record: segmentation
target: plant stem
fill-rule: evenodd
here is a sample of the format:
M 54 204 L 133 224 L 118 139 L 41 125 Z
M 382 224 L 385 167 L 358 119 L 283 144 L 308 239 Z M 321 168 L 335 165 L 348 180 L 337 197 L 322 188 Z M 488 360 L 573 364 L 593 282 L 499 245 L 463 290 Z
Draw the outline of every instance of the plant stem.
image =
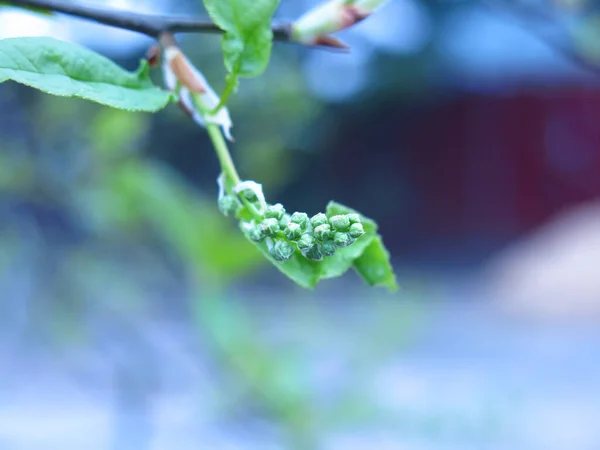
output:
M 230 74 L 227 78 L 227 82 L 223 93 L 218 104 L 211 112 L 212 115 L 217 114 L 220 109 L 225 106 L 229 98 L 234 91 L 238 83 L 237 77 L 233 76 Z
M 229 187 L 237 185 L 241 181 L 234 164 L 220 129 L 218 125 L 213 123 L 207 123 L 206 128 L 213 144 L 223 172 L 225 176 L 227 187 L 227 181 L 229 181 Z
M 225 176 L 225 189 L 228 194 L 236 194 L 232 191 L 234 186 L 238 185 L 241 181 L 234 164 L 224 138 L 218 125 L 213 123 L 206 123 L 206 128 L 215 149 L 215 151 L 219 160 L 222 172 Z M 259 221 L 262 220 L 262 216 L 255 206 L 247 200 L 244 196 L 240 195 L 239 197 L 246 207 L 247 207 L 254 219 Z
M 160 15 L 137 13 L 111 8 L 67 0 L 9 0 L 2 3 L 18 6 L 32 7 L 54 12 L 62 13 L 77 17 L 95 21 L 103 24 L 141 33 L 157 39 L 161 33 L 166 32 L 174 33 L 180 32 L 220 33 L 224 32 L 214 23 L 208 19 L 189 17 Z M 272 25 L 275 40 L 290 41 L 291 33 L 291 26 L 286 22 L 279 22 Z

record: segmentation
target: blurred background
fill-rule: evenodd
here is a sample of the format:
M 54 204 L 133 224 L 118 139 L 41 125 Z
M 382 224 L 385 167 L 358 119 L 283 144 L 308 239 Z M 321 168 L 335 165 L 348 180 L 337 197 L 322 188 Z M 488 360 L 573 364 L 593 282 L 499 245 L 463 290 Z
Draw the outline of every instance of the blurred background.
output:
M 593 0 L 392 0 L 368 20 L 339 35 L 353 50 L 346 54 L 277 43 L 266 75 L 243 82 L 230 104 L 236 142 L 232 150 L 243 178 L 262 181 L 268 200 L 316 214 L 333 198 L 378 220 L 403 288 L 395 294 L 363 286 L 355 274 L 322 283 L 315 291 L 303 291 L 268 265 L 216 209 L 218 163 L 205 133 L 173 106 L 155 115 L 120 112 L 79 100 L 51 97 L 12 82 L 0 85 L 0 450 L 109 449 L 114 450 L 357 449 L 600 449 L 600 331 L 600 176 L 600 10 Z M 153 42 L 135 34 L 61 16 L 47 17 L 7 8 L 0 8 L 0 37 L 48 35 L 85 44 L 132 70 Z M 218 91 L 224 87 L 224 73 L 218 36 L 182 35 L 181 44 Z M 95 1 L 128 10 L 175 14 L 203 14 L 196 0 Z M 317 2 L 283 0 L 278 15 L 294 19 Z

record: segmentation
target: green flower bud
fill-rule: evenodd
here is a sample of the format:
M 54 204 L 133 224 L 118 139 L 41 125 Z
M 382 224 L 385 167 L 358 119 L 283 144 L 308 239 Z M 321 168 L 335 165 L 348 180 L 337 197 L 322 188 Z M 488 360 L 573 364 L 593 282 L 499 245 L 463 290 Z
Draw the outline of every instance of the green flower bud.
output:
M 360 223 L 353 223 L 350 227 L 348 234 L 351 236 L 349 237 L 356 239 L 360 237 L 365 234 L 364 226 Z
M 255 226 L 250 229 L 247 232 L 248 237 L 254 242 L 258 243 L 262 241 L 266 236 L 265 232 L 264 232 L 260 226 Z
M 311 246 L 308 250 L 302 252 L 305 258 L 309 260 L 316 261 L 320 261 L 323 259 L 323 255 L 321 251 L 321 246 L 318 244 Z
M 225 195 L 218 200 L 218 206 L 220 211 L 226 216 L 232 214 L 236 214 L 241 207 L 240 203 L 236 197 L 231 195 Z
M 291 244 L 284 240 L 278 240 L 275 244 L 269 251 L 270 255 L 277 261 L 283 262 L 291 258 L 294 253 L 294 248 Z
M 350 237 L 348 233 L 342 232 L 335 232 L 333 240 L 334 240 L 335 245 L 341 248 L 348 246 L 354 242 L 355 240 Z
M 272 218 L 266 218 L 261 222 L 260 226 L 264 233 L 269 236 L 275 236 L 279 231 L 280 230 L 279 223 L 278 219 Z
M 359 223 L 361 223 L 360 215 L 355 213 L 350 213 L 352 214 L 348 214 L 347 216 L 350 222 L 350 224 Z
M 331 230 L 331 226 L 328 224 L 323 224 L 316 227 L 313 232 L 314 233 L 314 237 L 320 242 L 322 242 L 330 238 L 332 234 Z
M 291 222 L 284 228 L 283 232 L 287 239 L 295 241 L 299 239 L 302 235 L 302 231 L 300 225 L 299 225 L 295 223 Z
M 288 214 L 284 214 L 279 221 L 280 228 L 282 229 L 286 227 L 290 221 L 291 216 Z
M 313 227 L 314 228 L 315 228 L 321 225 L 329 223 L 326 215 L 322 213 L 318 213 L 311 218 L 310 221 Z
M 328 241 L 324 241 L 321 245 L 321 250 L 323 255 L 326 256 L 333 256 L 336 252 L 337 248 L 335 244 L 332 240 L 326 240 Z
M 285 213 L 285 209 L 281 203 L 278 203 L 273 205 L 269 205 L 266 210 L 265 215 L 266 218 L 274 218 L 278 220 L 279 220 L 283 217 Z
M 305 251 L 309 249 L 315 245 L 315 241 L 314 236 L 310 233 L 304 233 L 300 238 L 297 243 L 297 245 L 298 249 L 304 252 Z
M 347 231 L 350 226 L 350 221 L 347 215 L 335 215 L 330 218 L 329 217 L 329 222 L 335 231 Z
M 306 213 L 300 212 L 294 212 L 291 217 L 290 221 L 299 225 L 303 231 L 307 228 L 309 221 L 308 215 Z

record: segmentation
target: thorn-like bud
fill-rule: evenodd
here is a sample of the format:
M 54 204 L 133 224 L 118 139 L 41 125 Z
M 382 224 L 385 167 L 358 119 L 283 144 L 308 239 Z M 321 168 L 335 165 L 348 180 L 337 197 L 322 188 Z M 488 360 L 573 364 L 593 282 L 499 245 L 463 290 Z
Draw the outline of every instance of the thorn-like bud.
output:
M 308 226 L 309 222 L 309 219 L 307 214 L 303 212 L 294 212 L 291 217 L 290 221 L 299 225 L 304 232 Z
M 285 213 L 285 209 L 281 203 L 276 203 L 278 204 L 270 205 L 268 206 L 265 212 L 265 217 L 268 218 L 274 218 L 278 220 L 278 221 L 282 218 Z
M 328 35 L 323 35 L 315 38 L 314 45 L 318 46 L 327 47 L 331 48 L 332 50 L 349 51 L 350 47 L 342 41 L 332 36 Z
M 329 222 L 335 231 L 342 231 L 344 232 L 349 230 L 350 225 L 350 221 L 348 216 L 346 215 L 334 215 L 329 220 Z
M 219 209 L 225 216 L 229 216 L 231 214 L 236 214 L 242 206 L 239 201 L 235 196 L 229 195 L 225 195 L 218 200 L 218 205 Z
M 341 248 L 346 247 L 353 243 L 354 239 L 351 238 L 348 233 L 342 232 L 336 232 L 334 235 L 333 240 L 336 246 Z
M 155 67 L 159 65 L 160 63 L 160 50 L 159 46 L 153 45 L 147 50 L 146 57 L 150 66 Z
M 276 236 L 279 231 L 280 231 L 279 222 L 277 219 L 273 218 L 266 218 L 261 222 L 260 226 L 264 233 L 269 236 Z
M 312 227 L 315 228 L 321 225 L 329 223 L 328 222 L 327 216 L 323 213 L 319 213 L 315 215 L 310 219 L 310 220 Z
M 316 261 L 320 261 L 323 259 L 323 255 L 321 250 L 321 246 L 318 244 L 311 246 L 308 250 L 302 252 L 304 257 L 309 260 Z
M 332 256 L 336 253 L 337 247 L 333 241 L 331 240 L 326 240 L 328 241 L 324 241 L 321 245 L 321 249 L 323 256 Z
M 322 242 L 328 239 L 330 239 L 332 234 L 331 227 L 329 224 L 323 224 L 316 227 L 313 232 L 314 236 L 317 240 L 317 241 Z
M 365 231 L 363 226 L 362 223 L 353 223 L 350 227 L 348 233 L 350 237 L 356 239 L 360 237 L 365 234 Z
M 304 252 L 314 246 L 316 242 L 313 235 L 310 233 L 304 233 L 300 238 L 297 243 L 297 244 L 298 249 Z
M 294 253 L 294 248 L 291 244 L 284 240 L 278 240 L 269 251 L 270 255 L 276 260 L 280 262 L 286 261 L 291 258 Z
M 302 234 L 302 230 L 300 225 L 299 225 L 295 223 L 291 222 L 287 224 L 287 225 L 283 230 L 285 237 L 290 240 L 295 241 L 301 238 Z
M 266 234 L 263 229 L 259 226 L 254 226 L 247 231 L 247 234 L 250 240 L 254 242 L 259 243 L 263 241 L 266 236 Z
M 330 0 L 309 11 L 292 24 L 292 40 L 307 45 L 324 45 L 332 47 L 342 47 L 344 44 L 329 35 L 354 25 L 371 15 L 374 9 L 388 0 Z

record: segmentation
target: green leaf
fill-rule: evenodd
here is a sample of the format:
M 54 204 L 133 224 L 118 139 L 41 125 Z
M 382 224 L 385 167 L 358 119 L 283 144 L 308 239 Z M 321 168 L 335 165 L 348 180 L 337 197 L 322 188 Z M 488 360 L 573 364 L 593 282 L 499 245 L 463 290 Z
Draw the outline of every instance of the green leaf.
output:
M 336 262 L 337 273 L 333 268 L 329 269 L 334 276 L 339 276 L 338 272 L 348 264 L 348 260 L 353 257 L 351 263 L 345 270 L 351 266 L 361 275 L 370 286 L 384 286 L 393 291 L 398 289 L 396 278 L 390 263 L 390 255 L 384 245 L 381 237 L 377 232 L 377 225 L 375 221 L 364 216 L 357 211 L 333 201 L 328 204 L 327 211 L 328 216 L 339 214 L 349 214 L 356 213 L 360 215 L 366 234 L 357 240 L 357 242 L 339 251 L 331 258 L 335 258 L 341 253 L 342 261 Z M 349 253 L 356 246 L 358 246 L 355 252 Z M 327 258 L 322 262 L 327 263 Z
M 319 280 L 319 273 L 318 262 L 308 260 L 297 250 L 291 258 L 283 263 L 275 260 L 269 253 L 268 248 L 265 242 L 259 243 L 255 243 L 247 239 L 254 244 L 266 259 L 270 261 L 273 265 L 289 278 L 297 284 L 307 289 L 311 289 L 315 287 Z M 242 227 L 242 232 L 245 234 Z
M 393 291 L 398 289 L 397 281 L 390 262 L 390 255 L 383 243 L 382 238 L 378 235 L 372 239 L 370 243 L 364 251 L 361 256 L 354 261 L 354 268 L 370 286 L 383 286 Z
M 389 261 L 389 255 L 383 244 L 381 237 L 377 232 L 377 223 L 371 219 L 350 208 L 336 202 L 330 202 L 327 207 L 326 213 L 328 217 L 340 214 L 359 214 L 366 233 L 350 246 L 338 249 L 335 255 L 326 257 L 321 261 L 317 262 L 308 260 L 297 250 L 291 259 L 282 263 L 277 261 L 270 256 L 266 243 L 254 244 L 265 257 L 283 273 L 302 287 L 310 289 L 315 287 L 320 280 L 339 277 L 353 267 L 362 276 L 369 285 L 387 287 L 392 291 L 397 289 L 395 276 Z
M 0 40 L 0 82 L 12 80 L 54 95 L 81 98 L 119 109 L 135 111 L 155 112 L 165 107 L 172 98 L 171 94 L 154 86 L 149 76 L 149 66 L 144 60 L 136 72 L 128 72 L 105 57 L 81 46 L 47 37 L 24 37 Z
M 352 267 L 354 260 L 359 257 L 370 243 L 376 234 L 377 230 L 377 225 L 375 221 L 364 216 L 357 211 L 336 202 L 331 201 L 327 206 L 326 215 L 329 217 L 336 215 L 350 214 L 355 213 L 361 215 L 361 221 L 365 230 L 365 235 L 361 236 L 356 242 L 349 246 L 344 248 L 338 249 L 335 255 L 325 258 L 321 263 L 319 269 L 319 274 L 320 278 L 332 278 L 340 276 Z
M 271 51 L 273 36 L 271 28 L 271 22 L 273 15 L 279 4 L 279 0 L 203 0 L 204 6 L 212 19 L 219 27 L 225 31 L 222 42 L 224 57 L 225 67 L 234 76 L 227 82 L 234 85 L 236 76 L 247 77 L 259 76 L 267 67 Z

